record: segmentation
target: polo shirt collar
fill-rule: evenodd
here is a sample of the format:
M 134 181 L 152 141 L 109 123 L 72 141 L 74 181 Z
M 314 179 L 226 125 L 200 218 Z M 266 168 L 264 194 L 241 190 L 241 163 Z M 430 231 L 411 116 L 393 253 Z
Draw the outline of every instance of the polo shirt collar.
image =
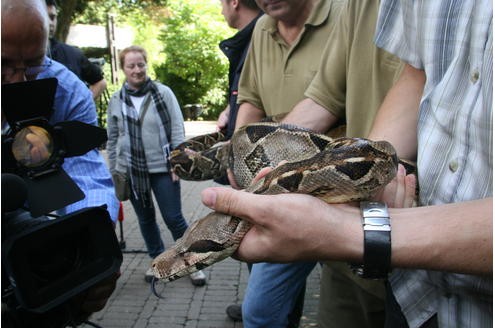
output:
M 324 24 L 330 15 L 329 13 L 331 8 L 331 1 L 327 0 L 315 0 L 315 6 L 306 21 L 305 26 L 309 25 L 314 26 L 318 26 Z M 275 19 L 268 15 L 265 15 L 266 19 L 264 19 L 262 28 L 268 32 L 268 33 L 273 34 L 278 31 L 276 21 Z

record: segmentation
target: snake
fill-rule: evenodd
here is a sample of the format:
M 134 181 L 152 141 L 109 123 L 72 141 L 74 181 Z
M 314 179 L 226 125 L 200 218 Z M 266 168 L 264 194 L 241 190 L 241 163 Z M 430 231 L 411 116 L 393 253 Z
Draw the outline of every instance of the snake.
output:
M 308 194 L 323 200 L 328 203 L 344 203 L 370 199 L 384 186 L 395 177 L 399 161 L 395 150 L 391 144 L 385 141 L 373 141 L 368 139 L 347 137 L 333 138 L 293 125 L 279 123 L 259 122 L 244 126 L 236 131 L 230 141 L 225 142 L 223 134 L 219 132 L 198 136 L 187 140 L 172 151 L 169 160 L 172 171 L 184 180 L 205 180 L 218 178 L 230 169 L 238 186 L 251 193 L 269 195 L 285 193 L 297 193 Z M 167 282 L 175 280 L 195 272 L 227 258 L 234 254 L 244 236 L 251 227 L 251 223 L 238 217 L 214 211 L 190 225 L 180 239 L 153 260 L 151 266 L 155 279 Z M 263 167 L 273 167 L 271 171 L 262 178 L 252 182 Z

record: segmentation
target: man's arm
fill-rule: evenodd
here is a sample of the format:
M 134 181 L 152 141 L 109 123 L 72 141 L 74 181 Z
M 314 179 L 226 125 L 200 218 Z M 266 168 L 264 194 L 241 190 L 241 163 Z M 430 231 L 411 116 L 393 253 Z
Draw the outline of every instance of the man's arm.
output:
M 245 102 L 240 105 L 236 121 L 236 125 L 235 128 L 237 129 L 247 124 L 261 121 L 266 116 L 264 111 L 248 102 Z
M 338 119 L 336 116 L 310 98 L 306 98 L 297 104 L 287 116 L 281 121 L 284 123 L 292 124 L 310 129 L 319 133 L 325 133 L 337 123 Z
M 79 48 L 74 48 L 80 53 L 79 63 L 81 70 L 81 78 L 89 87 L 93 95 L 93 99 L 95 100 L 103 93 L 107 86 L 106 80 L 105 80 L 102 69 L 98 65 L 91 62 L 83 53 Z
M 359 208 L 349 205 L 329 205 L 320 200 L 308 195 L 293 194 L 271 195 L 258 195 L 226 188 L 210 188 L 203 191 L 202 196 L 203 203 L 214 210 L 244 218 L 254 224 L 243 239 L 237 252 L 238 258 L 248 262 L 286 262 L 312 260 L 333 260 L 349 262 L 362 262 L 363 252 L 363 232 Z M 492 198 L 452 204 L 402 209 L 389 209 L 392 227 L 392 266 L 399 268 L 416 268 L 485 275 L 492 273 L 492 214 Z
M 98 99 L 107 87 L 107 84 L 105 79 L 104 78 L 99 81 L 95 83 L 90 85 L 89 87 L 93 95 L 93 99 L 95 100 Z
M 417 142 L 417 123 L 419 112 L 419 106 L 426 79 L 424 71 L 417 69 L 410 65 L 406 64 L 400 77 L 388 93 L 378 112 L 368 138 L 375 140 L 387 140 L 395 147 L 399 157 L 412 160 L 416 160 Z

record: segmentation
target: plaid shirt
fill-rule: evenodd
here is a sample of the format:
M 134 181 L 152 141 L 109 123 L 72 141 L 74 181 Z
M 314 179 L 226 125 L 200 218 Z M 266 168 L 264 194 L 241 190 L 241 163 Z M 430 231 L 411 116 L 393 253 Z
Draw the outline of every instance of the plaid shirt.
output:
M 420 189 L 420 205 L 428 205 L 459 202 L 492 196 L 492 85 L 492 0 L 439 0 L 435 1 L 407 0 L 382 0 L 376 34 L 376 45 L 396 55 L 414 67 L 425 71 L 427 78 L 420 109 L 418 125 L 418 174 Z M 411 327 L 418 327 L 437 312 L 439 327 L 492 327 L 492 279 L 475 276 L 437 272 L 406 270 L 396 270 L 391 279 L 393 291 Z

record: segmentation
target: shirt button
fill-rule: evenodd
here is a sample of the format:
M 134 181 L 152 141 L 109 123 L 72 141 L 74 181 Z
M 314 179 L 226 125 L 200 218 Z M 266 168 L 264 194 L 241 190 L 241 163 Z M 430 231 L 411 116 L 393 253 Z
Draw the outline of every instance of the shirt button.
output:
M 449 168 L 451 172 L 456 172 L 459 166 L 457 161 L 451 161 L 449 164 Z
M 477 82 L 479 78 L 479 72 L 476 68 L 471 74 L 471 81 L 473 84 Z

